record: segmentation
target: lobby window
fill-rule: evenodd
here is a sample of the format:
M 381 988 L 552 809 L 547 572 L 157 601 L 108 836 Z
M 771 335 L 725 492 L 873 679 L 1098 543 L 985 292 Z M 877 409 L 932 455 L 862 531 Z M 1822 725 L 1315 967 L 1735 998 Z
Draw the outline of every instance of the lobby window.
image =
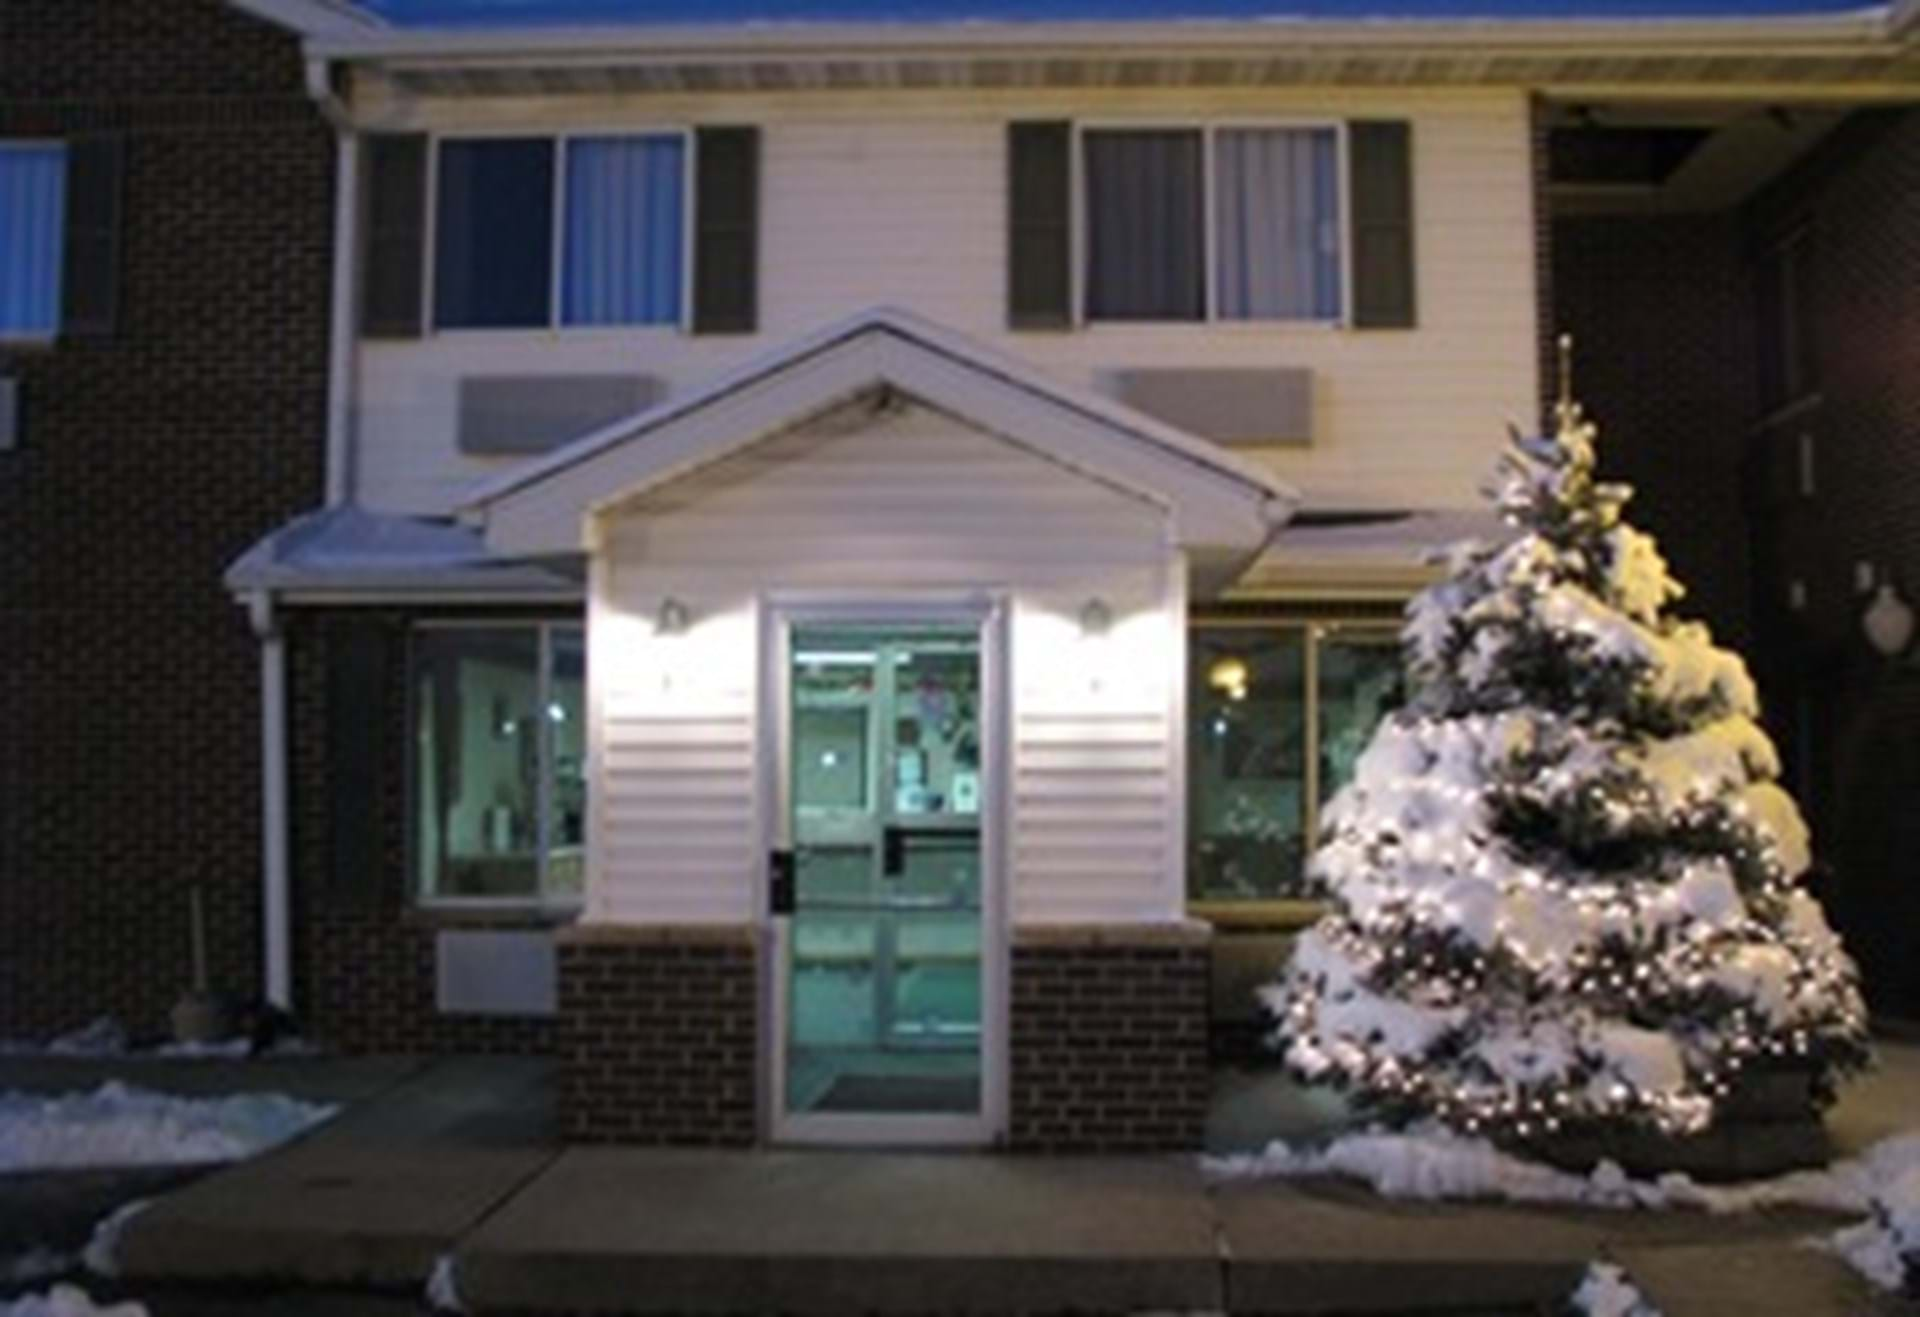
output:
M 586 807 L 584 634 L 580 626 L 556 622 L 424 625 L 414 634 L 411 659 L 413 700 L 413 857 L 421 899 L 431 902 L 577 902 L 583 890 Z
M 1317 829 L 1320 808 L 1345 782 L 1378 723 L 1402 699 L 1402 672 L 1397 627 L 1389 622 L 1262 621 L 1199 623 L 1189 633 L 1188 761 L 1188 898 L 1197 907 L 1306 898 L 1303 869 Z
M 60 328 L 60 282 L 64 246 L 67 149 L 60 143 L 0 143 L 0 339 L 49 338 Z
M 1094 321 L 1337 321 L 1342 313 L 1340 134 L 1332 127 L 1225 126 L 1201 128 L 1088 128 L 1083 134 L 1085 241 L 1085 317 Z
M 687 141 L 679 134 L 620 136 L 446 138 L 438 143 L 434 227 L 434 324 L 439 329 L 582 327 L 680 323 L 683 309 Z

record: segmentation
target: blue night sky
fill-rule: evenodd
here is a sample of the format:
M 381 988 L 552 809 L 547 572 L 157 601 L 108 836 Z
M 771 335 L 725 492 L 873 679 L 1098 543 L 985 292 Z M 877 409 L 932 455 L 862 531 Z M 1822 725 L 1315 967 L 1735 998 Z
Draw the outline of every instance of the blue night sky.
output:
M 365 7 L 400 25 L 533 25 L 616 23 L 850 22 L 1025 21 L 1292 18 L 1326 19 L 1567 18 L 1727 17 L 1846 13 L 1869 7 L 1860 0 L 1569 0 L 1565 4 L 1522 0 L 703 0 L 360 0 Z

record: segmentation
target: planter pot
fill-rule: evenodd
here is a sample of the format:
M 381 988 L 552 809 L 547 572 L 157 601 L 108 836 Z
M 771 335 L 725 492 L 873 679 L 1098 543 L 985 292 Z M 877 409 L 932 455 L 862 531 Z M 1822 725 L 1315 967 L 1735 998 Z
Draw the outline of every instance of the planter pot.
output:
M 1763 1178 L 1824 1165 L 1831 1159 L 1831 1148 L 1816 1097 L 1813 1070 L 1780 1069 L 1746 1072 L 1722 1106 L 1718 1117 L 1710 1128 L 1693 1135 L 1665 1135 L 1650 1131 L 1571 1130 L 1552 1137 L 1511 1142 L 1508 1147 L 1516 1153 L 1582 1174 L 1608 1159 L 1639 1179 L 1679 1171 L 1705 1183 Z
M 223 1040 L 230 1035 L 231 1029 L 227 1011 L 217 999 L 209 995 L 189 993 L 177 1002 L 170 1012 L 170 1020 L 175 1041 L 183 1043 L 211 1043 Z

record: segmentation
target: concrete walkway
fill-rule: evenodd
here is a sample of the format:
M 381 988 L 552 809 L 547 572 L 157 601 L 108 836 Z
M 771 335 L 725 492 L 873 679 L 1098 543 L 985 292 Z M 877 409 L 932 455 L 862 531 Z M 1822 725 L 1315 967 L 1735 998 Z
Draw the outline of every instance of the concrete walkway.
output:
M 1797 1245 L 1833 1221 L 1802 1212 L 1730 1218 L 1388 1202 L 1346 1182 L 1206 1183 L 1193 1157 L 1065 1158 L 801 1151 L 729 1152 L 562 1147 L 551 1136 L 545 1065 L 517 1060 L 457 1059 L 397 1067 L 375 1096 L 291 1145 L 168 1194 L 132 1222 L 120 1248 L 129 1291 L 147 1298 L 156 1314 L 226 1311 L 205 1301 L 177 1308 L 169 1295 L 360 1293 L 370 1313 L 413 1304 L 438 1256 L 453 1255 L 462 1298 L 471 1312 L 910 1314 L 1209 1312 L 1213 1313 L 1556 1313 L 1590 1261 L 1610 1255 L 1626 1263 L 1668 1317 L 1916 1313 L 1877 1295 L 1835 1260 Z M 1920 1086 L 1920 1053 L 1901 1050 L 1834 1118 L 1836 1139 L 1846 1152 L 1913 1121 Z M 1222 1143 L 1259 1140 L 1257 1111 L 1270 1104 L 1306 1124 L 1297 1096 L 1261 1092 L 1262 1078 L 1227 1076 L 1225 1105 L 1240 1113 L 1215 1128 Z M 309 1311 L 273 1300 L 267 1311 Z

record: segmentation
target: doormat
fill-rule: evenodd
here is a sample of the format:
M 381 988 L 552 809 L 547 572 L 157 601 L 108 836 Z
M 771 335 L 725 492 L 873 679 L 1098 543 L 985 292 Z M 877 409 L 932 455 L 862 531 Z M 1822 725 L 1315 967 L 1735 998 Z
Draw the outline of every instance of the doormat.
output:
M 979 1080 L 970 1076 L 867 1075 L 845 1074 L 837 1077 L 812 1110 L 824 1112 L 971 1114 L 979 1109 Z

